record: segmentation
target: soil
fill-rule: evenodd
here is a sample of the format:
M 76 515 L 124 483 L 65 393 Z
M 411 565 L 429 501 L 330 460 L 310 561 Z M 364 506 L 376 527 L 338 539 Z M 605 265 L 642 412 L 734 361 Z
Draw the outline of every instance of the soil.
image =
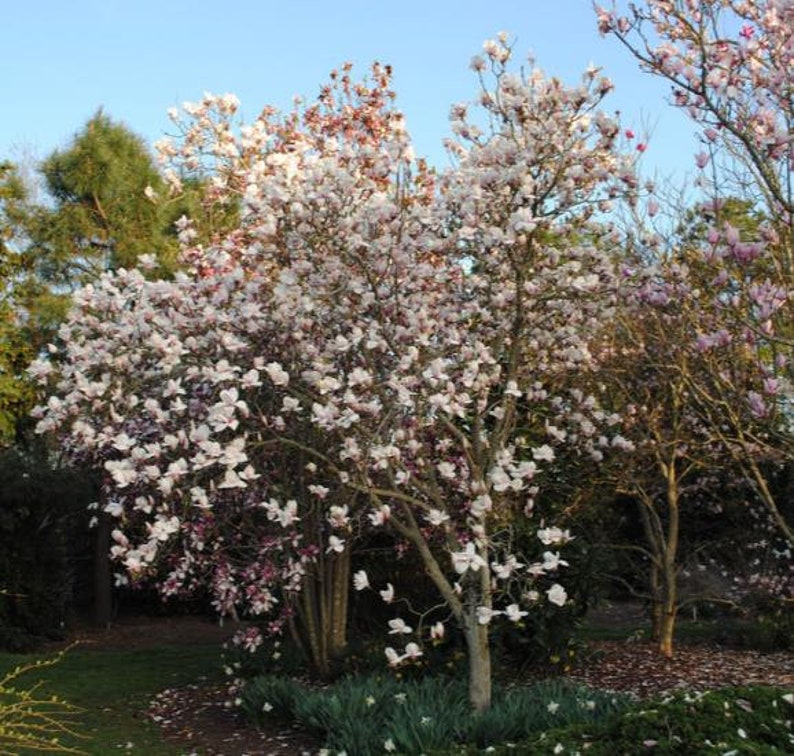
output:
M 640 698 L 683 689 L 697 691 L 733 685 L 762 684 L 794 687 L 794 653 L 762 653 L 705 646 L 679 646 L 673 659 L 661 658 L 650 644 L 636 640 L 623 641 L 601 641 L 590 644 L 588 661 L 568 674 L 569 678 L 600 689 L 629 693 Z M 287 723 L 264 731 L 248 725 L 236 710 L 225 703 L 229 696 L 223 686 L 195 686 L 162 691 L 151 703 L 147 715 L 161 727 L 165 740 L 174 744 L 175 752 L 208 756 L 297 756 L 317 753 L 321 745 L 315 738 Z M 208 619 L 187 616 L 171 618 L 125 618 L 106 630 L 82 629 L 75 636 L 81 643 L 97 649 L 145 649 L 159 645 L 222 642 L 232 634 L 234 628 L 222 627 Z M 600 624 L 615 627 L 641 627 L 641 613 L 636 606 L 601 609 L 596 621 Z

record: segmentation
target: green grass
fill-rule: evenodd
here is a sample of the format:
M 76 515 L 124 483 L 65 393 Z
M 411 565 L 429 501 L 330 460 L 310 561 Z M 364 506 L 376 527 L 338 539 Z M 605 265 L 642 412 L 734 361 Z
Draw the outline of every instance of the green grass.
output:
M 163 742 L 159 728 L 144 715 L 154 695 L 165 688 L 182 686 L 202 680 L 219 683 L 223 678 L 220 666 L 220 650 L 217 644 L 192 646 L 166 647 L 133 651 L 97 651 L 77 648 L 70 650 L 58 664 L 36 672 L 19 680 L 19 687 L 31 686 L 41 679 L 44 683 L 39 692 L 56 695 L 83 710 L 75 723 L 75 730 L 86 736 L 86 740 L 69 740 L 68 744 L 79 748 L 89 755 L 104 756 L 114 753 L 146 754 L 150 756 L 176 756 L 184 751 Z M 42 655 L 22 655 L 0 654 L 0 675 L 22 664 L 34 661 Z

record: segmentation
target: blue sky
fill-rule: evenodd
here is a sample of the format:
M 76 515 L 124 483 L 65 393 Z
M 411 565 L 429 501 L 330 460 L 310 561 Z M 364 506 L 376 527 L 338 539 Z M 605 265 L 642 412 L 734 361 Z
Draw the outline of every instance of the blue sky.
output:
M 616 41 L 598 37 L 590 0 L 368 0 L 240 0 L 226 4 L 219 0 L 6 0 L 0 9 L 3 43 L 0 47 L 0 103 L 0 159 L 31 160 L 65 145 L 99 107 L 152 143 L 169 131 L 167 109 L 201 97 L 203 91 L 237 94 L 247 117 L 254 117 L 265 103 L 287 109 L 294 94 L 313 96 L 331 69 L 350 59 L 362 72 L 373 59 L 393 65 L 398 106 L 404 111 L 418 152 L 440 168 L 447 164 L 441 142 L 448 133 L 447 118 L 450 104 L 473 98 L 479 85 L 467 65 L 484 41 L 503 29 L 513 37 L 518 60 L 531 51 L 542 69 L 573 84 L 590 62 L 603 67 L 617 86 L 604 108 L 621 111 L 623 124 L 638 132 L 653 131 L 643 162 L 647 173 L 673 177 L 677 183 L 692 175 L 692 154 L 697 151 L 695 132 L 685 116 L 667 105 L 668 87 L 643 73 Z

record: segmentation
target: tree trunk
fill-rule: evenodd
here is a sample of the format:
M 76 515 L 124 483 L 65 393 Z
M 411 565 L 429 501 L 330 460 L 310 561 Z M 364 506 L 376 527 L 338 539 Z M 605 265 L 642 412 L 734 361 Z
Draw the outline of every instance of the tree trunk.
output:
M 315 672 L 322 678 L 330 677 L 332 661 L 343 654 L 347 646 L 347 627 L 350 574 L 350 554 L 348 549 L 340 554 L 324 555 L 307 571 L 298 601 L 297 623 L 297 634 Z
M 673 654 L 674 629 L 678 606 L 677 583 L 678 571 L 677 567 L 680 523 L 678 471 L 674 457 L 669 463 L 657 457 L 658 468 L 667 481 L 664 502 L 667 518 L 661 516 L 656 508 L 656 502 L 653 495 L 641 489 L 639 491 L 642 520 L 651 558 L 650 572 L 651 614 L 652 623 L 651 638 L 662 655 L 670 659 Z
M 679 501 L 679 494 L 675 467 L 671 464 L 668 474 L 667 504 L 668 512 L 668 524 L 663 561 L 662 579 L 663 597 L 663 607 L 658 648 L 661 654 L 668 658 L 673 658 L 673 642 L 678 599 L 677 585 L 678 571 L 677 566 L 680 522 Z
M 488 625 L 483 625 L 479 623 L 473 607 L 471 607 L 464 630 L 468 654 L 469 678 L 469 700 L 475 712 L 490 709 L 492 692 L 491 663 Z
M 674 634 L 677 609 L 675 595 L 675 587 L 673 584 L 672 593 L 668 592 L 665 602 L 661 619 L 660 634 L 658 640 L 658 648 L 660 653 L 667 658 L 672 658 L 673 654 Z
M 662 583 L 659 566 L 654 563 L 651 566 L 650 578 L 651 608 L 651 633 L 650 637 L 652 642 L 659 642 L 662 632 L 662 620 L 664 612 L 664 604 L 662 594 Z
M 347 627 L 350 578 L 350 548 L 331 559 L 330 568 L 332 572 L 329 584 L 330 623 L 328 647 L 331 658 L 337 658 L 345 652 L 347 645 Z

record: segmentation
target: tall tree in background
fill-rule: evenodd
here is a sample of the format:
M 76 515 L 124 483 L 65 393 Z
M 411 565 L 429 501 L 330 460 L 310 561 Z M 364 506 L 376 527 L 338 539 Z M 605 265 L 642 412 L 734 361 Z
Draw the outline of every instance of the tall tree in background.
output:
M 141 255 L 154 255 L 163 273 L 174 269 L 177 250 L 176 234 L 174 224 L 181 209 L 175 204 L 156 201 L 156 197 L 165 195 L 163 180 L 155 162 L 144 142 L 124 125 L 114 122 L 100 110 L 66 149 L 56 151 L 45 160 L 40 169 L 53 205 L 31 208 L 26 223 L 29 245 L 26 250 L 42 279 L 60 287 L 71 288 L 98 278 L 104 271 L 134 266 Z
M 176 222 L 181 215 L 197 210 L 204 186 L 197 178 L 187 182 L 180 198 L 168 198 L 160 172 L 144 141 L 122 124 L 115 123 L 100 110 L 65 149 L 53 152 L 39 167 L 48 201 L 37 203 L 17 167 L 7 161 L 0 164 L 0 332 L 0 444 L 13 443 L 34 400 L 25 369 L 53 337 L 68 308 L 71 289 L 96 279 L 105 270 L 134 265 L 141 254 L 153 255 L 159 274 L 169 274 L 176 266 L 177 235 Z
M 15 204 L 23 198 L 24 190 L 12 164 L 5 162 L 0 165 L 0 446 L 13 437 L 14 419 L 23 412 L 26 402 L 28 382 L 26 378 L 19 379 L 21 372 L 32 357 L 19 327 L 19 319 L 13 303 L 14 291 L 13 281 L 19 269 L 19 258 L 11 243 L 14 233 L 14 227 L 11 218 Z

